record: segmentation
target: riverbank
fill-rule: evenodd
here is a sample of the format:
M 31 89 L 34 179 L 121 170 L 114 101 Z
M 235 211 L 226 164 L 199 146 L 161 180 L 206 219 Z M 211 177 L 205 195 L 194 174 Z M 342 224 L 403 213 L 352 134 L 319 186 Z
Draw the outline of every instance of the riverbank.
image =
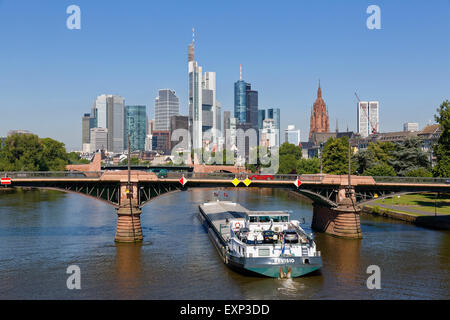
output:
M 386 217 L 392 219 L 404 221 L 410 223 L 420 226 L 440 230 L 450 230 L 450 215 L 436 215 L 436 216 L 429 214 L 418 214 L 420 213 L 404 210 L 398 210 L 393 206 L 389 208 L 374 204 L 369 205 L 362 206 L 362 213 Z

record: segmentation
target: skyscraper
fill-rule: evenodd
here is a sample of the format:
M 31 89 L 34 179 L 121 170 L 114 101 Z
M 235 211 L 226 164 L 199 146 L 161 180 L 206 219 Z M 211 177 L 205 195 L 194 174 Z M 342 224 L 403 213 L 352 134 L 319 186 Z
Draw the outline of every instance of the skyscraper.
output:
M 277 130 L 276 138 L 277 136 L 277 144 L 275 145 L 279 146 L 280 144 L 280 129 L 281 125 L 280 120 L 280 109 L 278 108 L 271 108 L 267 109 L 267 119 L 273 119 L 273 128 L 276 132 Z M 264 128 L 264 123 L 263 126 Z
M 124 99 L 118 95 L 108 95 L 104 94 L 96 98 L 95 105 L 97 119 L 97 127 L 107 129 L 107 150 L 116 153 L 122 153 L 124 149 Z
M 242 80 L 238 80 L 240 81 L 235 82 L 234 89 L 234 117 L 241 123 L 246 123 L 247 119 L 246 120 L 247 114 L 247 109 L 246 102 L 247 104 L 246 96 L 246 92 L 247 84 Z
M 263 122 L 266 118 L 266 111 L 265 109 L 261 109 L 259 110 L 258 111 L 258 128 L 260 131 L 263 127 Z
M 134 106 L 125 106 L 125 121 L 124 148 L 128 150 L 128 134 L 130 134 L 130 147 L 131 151 L 145 151 L 146 127 L 146 106 L 142 105 L 138 105 Z
M 311 138 L 313 132 L 330 132 L 328 110 L 324 101 L 322 97 L 322 93 L 319 79 L 319 85 L 318 89 L 317 98 L 311 110 L 310 129 L 309 138 Z
M 90 143 L 90 129 L 91 129 L 90 125 L 91 121 L 90 122 L 91 117 L 90 113 L 86 113 L 82 118 L 82 146 Z
M 251 89 L 251 84 L 246 82 L 242 80 L 242 64 L 240 67 L 240 79 L 234 85 L 234 117 L 242 124 L 251 124 L 251 128 L 258 129 L 258 91 Z
M 205 145 L 213 145 L 218 143 L 218 133 L 217 131 L 220 127 L 220 104 L 216 99 L 216 72 L 208 72 L 202 73 L 202 67 L 195 61 L 194 48 L 195 39 L 193 29 L 193 39 L 192 44 L 188 46 L 188 72 L 189 76 L 188 80 L 189 86 L 188 90 L 189 110 L 189 126 L 192 139 L 192 147 L 197 150 L 201 148 Z M 204 132 L 211 130 L 210 138 L 203 139 Z
M 170 118 L 175 115 L 179 115 L 179 99 L 176 95 L 176 91 L 169 89 L 159 89 L 159 95 L 155 99 L 155 125 L 154 130 L 161 131 L 166 131 L 170 130 Z
M 254 90 L 251 90 L 251 85 L 247 83 L 246 98 L 246 107 L 247 105 L 246 116 L 247 122 L 251 124 L 251 127 L 257 130 L 258 128 L 258 91 Z
M 188 126 L 189 121 L 188 120 L 188 116 L 187 116 L 176 115 L 171 117 L 171 124 L 170 129 L 171 135 L 171 139 L 176 139 L 176 138 L 172 136 L 175 130 L 182 129 L 187 131 L 189 127 Z M 183 136 L 183 137 L 178 139 L 178 141 L 170 141 L 170 149 L 172 150 L 173 148 L 181 143 L 182 148 L 187 150 L 188 148 L 188 141 L 186 141 L 187 137 Z
M 379 132 L 379 101 L 359 101 L 357 105 L 357 122 L 358 132 L 363 138 L 368 136 L 371 134 Z
M 266 146 L 264 147 L 271 148 L 277 146 L 279 146 L 279 130 L 275 128 L 275 120 L 272 118 L 268 118 L 263 121 L 263 127 L 261 131 L 260 144 L 262 146 Z
M 192 149 L 197 150 L 202 148 L 202 67 L 195 61 L 194 46 L 195 43 L 194 32 L 193 28 L 193 37 L 192 44 L 188 46 L 188 91 L 189 113 L 189 126 L 192 139 Z

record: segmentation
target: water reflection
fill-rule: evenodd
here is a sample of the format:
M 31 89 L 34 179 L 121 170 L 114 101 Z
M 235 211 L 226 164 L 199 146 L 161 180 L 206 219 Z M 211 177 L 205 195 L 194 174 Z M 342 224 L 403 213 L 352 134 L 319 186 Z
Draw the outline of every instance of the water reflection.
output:
M 332 269 L 337 278 L 337 280 L 342 286 L 353 287 L 358 279 L 358 275 L 360 274 L 361 267 L 360 263 L 361 259 L 361 245 L 362 241 L 361 239 L 355 240 L 343 239 L 318 233 L 316 235 L 316 243 L 319 249 L 320 247 L 323 260 L 323 264 L 327 266 L 327 268 Z

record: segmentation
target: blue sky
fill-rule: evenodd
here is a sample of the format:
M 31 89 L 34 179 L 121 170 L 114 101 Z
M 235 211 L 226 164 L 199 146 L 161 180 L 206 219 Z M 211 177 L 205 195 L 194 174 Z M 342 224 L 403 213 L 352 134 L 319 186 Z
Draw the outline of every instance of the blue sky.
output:
M 191 28 L 196 29 L 196 59 L 205 71 L 217 71 L 217 97 L 225 110 L 233 110 L 233 84 L 239 77 L 239 64 L 243 64 L 243 78 L 259 91 L 259 108 L 280 107 L 282 127 L 294 124 L 302 130 L 302 141 L 307 139 L 311 106 L 315 100 L 319 78 L 322 85 L 323 97 L 329 109 L 331 130 L 334 130 L 337 117 L 340 129 L 356 130 L 356 90 L 361 100 L 380 100 L 380 131 L 400 131 L 404 122 L 419 122 L 422 127 L 432 120 L 436 109 L 444 99 L 450 99 L 450 0 L 418 1 L 300 1 L 229 0 L 225 1 L 169 1 L 44 0 L 38 1 L 0 0 L 0 136 L 4 136 L 11 129 L 27 129 L 43 137 L 48 136 L 65 142 L 69 150 L 81 148 L 81 116 L 90 109 L 96 97 L 103 93 L 123 95 L 127 104 L 146 104 L 150 117 L 154 115 L 154 99 L 159 88 L 173 88 L 179 97 L 181 114 L 187 114 L 187 46 L 191 40 Z M 68 30 L 66 26 L 66 7 L 76 3 L 81 9 L 81 30 Z M 366 8 L 373 3 L 381 8 L 381 30 L 368 30 Z

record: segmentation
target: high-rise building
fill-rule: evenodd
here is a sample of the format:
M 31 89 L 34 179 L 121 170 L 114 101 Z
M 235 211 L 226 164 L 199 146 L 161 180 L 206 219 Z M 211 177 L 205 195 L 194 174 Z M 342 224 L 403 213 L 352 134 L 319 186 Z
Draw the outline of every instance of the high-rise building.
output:
M 97 127 L 107 129 L 108 137 L 107 150 L 116 153 L 122 153 L 124 149 L 124 99 L 118 95 L 108 95 L 104 94 L 96 98 L 95 104 Z
M 91 146 L 90 148 L 90 144 L 91 136 L 90 138 L 91 130 L 91 129 L 96 127 L 96 119 L 95 115 L 97 109 L 93 108 L 93 113 L 85 113 L 83 117 L 82 118 L 82 151 L 87 153 L 90 152 Z
M 107 148 L 108 138 L 108 129 L 104 128 L 92 128 L 90 131 L 90 152 L 94 152 L 100 150 L 104 150 Z
M 273 127 L 277 132 L 276 136 L 278 140 L 277 141 L 276 146 L 280 146 L 280 133 L 281 127 L 280 118 L 280 109 L 278 108 L 271 108 L 267 109 L 267 116 L 266 120 L 269 119 L 275 120 L 273 122 Z M 263 123 L 263 129 L 264 127 L 264 121 Z
M 90 138 L 91 120 L 91 114 L 86 112 L 82 118 L 82 146 L 90 143 Z
M 152 150 L 155 151 L 160 152 L 164 154 L 170 154 L 170 132 L 168 131 L 158 131 L 154 130 L 152 134 Z
M 260 109 L 262 110 L 258 110 L 258 128 L 260 131 L 263 127 L 263 122 L 266 118 L 266 110 L 264 109 Z
M 159 95 L 155 99 L 155 125 L 154 130 L 161 131 L 166 131 L 170 130 L 170 118 L 175 115 L 179 115 L 179 99 L 176 95 L 176 91 L 169 89 L 163 89 L 159 91 Z
M 310 129 L 309 138 L 311 138 L 313 132 L 330 132 L 329 119 L 328 109 L 322 97 L 322 93 L 319 79 L 319 84 L 317 96 L 316 101 L 315 101 L 311 111 L 310 125 Z
M 246 91 L 247 85 L 242 79 L 234 83 L 234 116 L 240 124 L 241 123 L 246 123 L 247 121 L 247 108 L 246 104 L 247 102 L 246 95 Z
M 359 101 L 357 105 L 357 124 L 358 132 L 363 138 L 367 137 L 371 134 L 378 133 L 379 131 L 379 101 Z
M 228 144 L 229 137 L 230 131 L 229 133 L 230 127 L 230 121 L 231 115 L 230 111 L 224 111 L 223 116 L 223 123 L 222 130 L 224 145 L 225 145 L 224 147 L 225 149 Z
M 194 37 L 193 41 L 188 50 L 188 82 L 189 120 L 189 124 L 192 140 L 192 147 L 195 151 L 202 148 L 202 127 L 203 123 L 202 118 L 202 69 L 195 60 L 194 53 Z
M 192 148 L 195 150 L 201 149 L 204 145 L 213 145 L 217 143 L 218 139 L 218 133 L 217 131 L 220 127 L 220 105 L 216 99 L 216 72 L 208 72 L 202 73 L 202 67 L 195 61 L 194 46 L 195 41 L 194 36 L 194 29 L 193 31 L 193 39 L 192 44 L 188 46 L 188 90 L 189 112 L 189 128 L 192 139 Z M 203 139 L 203 133 L 211 129 L 210 139 Z
M 227 136 L 228 142 L 226 142 L 227 150 L 233 150 L 236 148 L 237 140 L 237 126 L 238 122 L 237 118 L 233 117 L 231 119 L 230 117 L 229 137 L 227 132 Z
M 404 127 L 403 131 L 408 132 L 415 132 L 419 131 L 419 123 L 413 122 L 408 122 L 404 124 L 403 129 Z
M 187 116 L 176 115 L 171 117 L 171 126 L 170 124 L 171 140 L 175 130 L 177 130 L 182 129 L 188 131 L 189 127 L 189 121 L 188 116 Z M 178 141 L 171 141 L 170 146 L 171 150 L 180 143 L 182 142 L 182 144 L 184 149 L 188 149 L 189 145 L 189 143 L 186 139 L 188 137 L 183 135 L 183 137 L 178 139 Z
M 258 122 L 259 118 L 258 111 L 258 91 L 251 89 L 251 84 L 246 82 L 242 80 L 242 64 L 240 67 L 240 79 L 234 85 L 234 116 L 240 124 L 250 123 L 252 128 L 258 129 Z
M 263 128 L 261 131 L 260 141 L 260 145 L 269 148 L 271 148 L 279 145 L 279 131 L 275 126 L 275 120 L 272 118 L 268 118 L 263 121 Z
M 296 130 L 294 125 L 288 125 L 287 129 L 285 129 L 285 142 L 299 146 L 301 142 L 300 137 L 300 130 Z
M 131 152 L 136 151 L 145 151 L 146 127 L 146 105 L 136 105 L 134 106 L 125 106 L 125 119 L 124 142 L 124 147 L 127 151 L 128 147 L 128 134 L 130 134 L 130 148 Z

